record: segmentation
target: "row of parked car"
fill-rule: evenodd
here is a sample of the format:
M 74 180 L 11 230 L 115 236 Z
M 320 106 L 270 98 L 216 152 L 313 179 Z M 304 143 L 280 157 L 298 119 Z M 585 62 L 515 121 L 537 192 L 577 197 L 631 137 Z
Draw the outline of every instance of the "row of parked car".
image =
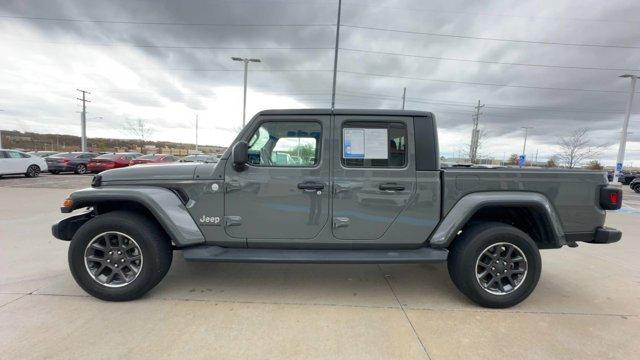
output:
M 191 155 L 181 158 L 167 154 L 151 154 L 145 155 L 135 152 L 113 153 L 69 152 L 34 152 L 26 153 L 21 151 L 0 149 L 0 175 L 23 174 L 28 177 L 38 176 L 43 171 L 48 171 L 53 174 L 59 174 L 65 172 L 73 172 L 77 174 L 98 173 L 106 170 L 141 164 L 153 164 L 177 162 L 194 162 L 217 163 L 218 157 L 210 155 Z

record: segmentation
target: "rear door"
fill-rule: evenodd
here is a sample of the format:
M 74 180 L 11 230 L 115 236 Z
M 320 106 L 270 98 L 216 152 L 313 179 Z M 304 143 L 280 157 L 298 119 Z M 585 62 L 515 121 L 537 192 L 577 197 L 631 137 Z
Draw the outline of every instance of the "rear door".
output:
M 235 170 L 231 161 L 227 162 L 225 173 L 225 211 L 226 233 L 232 238 L 246 238 L 248 246 L 259 246 L 269 244 L 284 244 L 298 240 L 308 242 L 319 234 L 328 221 L 329 215 L 329 181 L 330 161 L 328 141 L 330 132 L 330 115 L 268 115 L 259 118 L 251 124 L 243 140 L 249 142 L 249 162 L 243 172 Z M 293 156 L 299 157 L 301 162 L 293 161 Z
M 7 166 L 9 170 L 9 173 L 25 173 L 28 165 L 28 159 L 24 157 L 19 152 L 10 150 L 6 152 L 8 156 L 7 162 Z
M 336 115 L 334 123 L 334 136 L 337 141 L 334 165 L 333 215 L 333 236 L 341 240 L 373 240 L 381 238 L 409 203 L 416 191 L 416 175 L 414 162 L 409 158 L 409 154 L 414 154 L 413 143 L 413 121 L 412 117 L 394 116 L 360 116 Z

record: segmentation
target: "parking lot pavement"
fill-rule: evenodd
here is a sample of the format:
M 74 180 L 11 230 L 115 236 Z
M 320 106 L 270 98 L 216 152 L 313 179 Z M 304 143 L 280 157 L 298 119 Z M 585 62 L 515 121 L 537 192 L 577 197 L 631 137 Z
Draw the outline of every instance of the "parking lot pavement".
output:
M 94 177 L 90 174 L 82 175 L 78 175 L 70 173 L 56 174 L 42 173 L 39 177 L 33 178 L 27 178 L 22 175 L 11 176 L 7 175 L 0 177 L 0 187 L 27 188 L 42 188 L 65 189 L 76 189 L 90 186 L 92 177 Z
M 478 307 L 459 294 L 448 278 L 445 265 L 309 265 L 263 264 L 187 263 L 176 251 L 170 272 L 158 286 L 142 299 L 125 303 L 108 303 L 89 297 L 73 281 L 66 264 L 67 244 L 50 236 L 50 225 L 66 216 L 58 212 L 59 203 L 71 192 L 59 183 L 55 175 L 53 184 L 28 182 L 28 189 L 11 183 L 12 179 L 0 179 L 0 358 L 44 358 L 113 357 L 169 358 L 400 358 L 404 359 L 513 358 L 635 358 L 640 350 L 640 246 L 634 235 L 640 230 L 636 213 L 609 213 L 607 225 L 619 228 L 625 233 L 621 242 L 609 245 L 581 244 L 578 248 L 543 251 L 543 270 L 538 289 L 523 303 L 510 309 L 491 310 Z M 77 181 L 80 187 L 87 186 L 90 177 L 70 175 L 66 187 Z

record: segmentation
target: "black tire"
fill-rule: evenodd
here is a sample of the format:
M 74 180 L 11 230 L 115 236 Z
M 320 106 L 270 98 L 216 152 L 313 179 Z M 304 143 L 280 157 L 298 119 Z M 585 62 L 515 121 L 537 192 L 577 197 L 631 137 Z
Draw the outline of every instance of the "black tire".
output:
M 85 164 L 77 164 L 75 168 L 74 173 L 79 174 L 86 174 L 87 172 L 87 168 Z
M 52 170 L 48 171 L 52 174 L 56 175 L 60 173 L 60 171 L 54 170 Z
M 88 293 L 93 296 L 106 301 L 127 301 L 136 299 L 142 296 L 159 283 L 169 270 L 172 260 L 172 247 L 170 241 L 156 223 L 144 216 L 134 212 L 126 211 L 115 211 L 97 216 L 80 227 L 72 238 L 68 253 L 68 260 L 71 272 L 78 285 Z M 85 261 L 85 253 L 93 239 L 107 232 L 119 232 L 133 239 L 139 247 L 143 260 L 138 274 L 131 282 L 119 287 L 109 287 L 95 279 L 90 273 Z
M 30 165 L 27 169 L 26 174 L 25 172 L 25 177 L 31 178 L 39 176 L 41 171 L 40 167 L 37 165 Z
M 636 186 L 638 185 L 634 186 L 632 189 L 637 193 L 640 193 L 640 186 Z
M 489 222 L 471 226 L 463 231 L 460 237 L 456 239 L 450 249 L 448 260 L 448 268 L 451 279 L 458 289 L 472 301 L 484 307 L 495 308 L 505 308 L 513 306 L 525 300 L 535 288 L 539 279 L 542 267 L 540 254 L 537 245 L 526 233 L 512 226 L 497 222 Z M 526 266 L 524 278 L 509 292 L 501 294 L 494 294 L 480 284 L 481 280 L 476 277 L 478 271 L 482 269 L 478 264 L 480 256 L 494 244 L 504 243 L 514 245 L 516 249 L 524 254 Z M 511 277 L 511 270 L 507 268 Z

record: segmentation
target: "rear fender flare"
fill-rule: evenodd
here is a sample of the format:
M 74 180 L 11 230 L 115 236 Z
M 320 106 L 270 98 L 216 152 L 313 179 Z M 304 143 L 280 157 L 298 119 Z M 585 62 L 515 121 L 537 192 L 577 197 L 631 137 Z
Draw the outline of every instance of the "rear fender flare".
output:
M 460 199 L 442 220 L 434 232 L 429 240 L 430 247 L 444 248 L 448 247 L 456 237 L 459 232 L 476 212 L 482 208 L 487 206 L 524 207 L 533 207 L 542 212 L 549 227 L 550 235 L 553 239 L 556 245 L 561 246 L 567 244 L 560 220 L 554 208 L 548 198 L 541 194 L 532 192 L 480 192 L 467 195 Z

